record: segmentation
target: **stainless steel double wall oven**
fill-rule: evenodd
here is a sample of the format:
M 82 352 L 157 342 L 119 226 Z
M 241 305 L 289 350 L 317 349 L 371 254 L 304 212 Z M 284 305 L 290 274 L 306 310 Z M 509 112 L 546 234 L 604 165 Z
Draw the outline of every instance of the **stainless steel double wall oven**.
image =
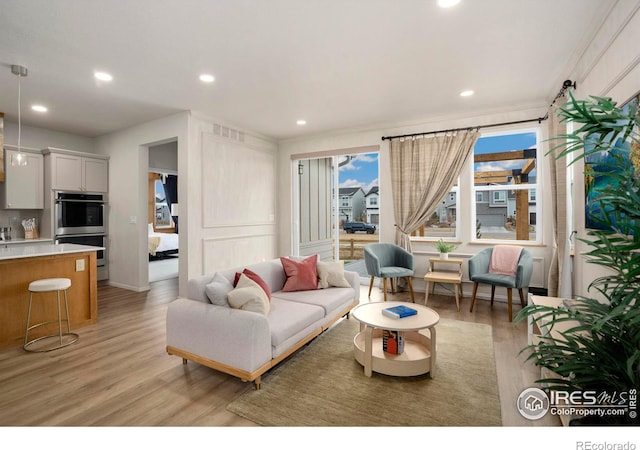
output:
M 54 234 L 56 243 L 69 243 L 105 247 L 105 250 L 97 251 L 98 280 L 108 278 L 107 265 L 108 261 L 107 254 L 107 194 L 103 193 L 76 192 L 70 191 L 55 191 L 54 196 Z

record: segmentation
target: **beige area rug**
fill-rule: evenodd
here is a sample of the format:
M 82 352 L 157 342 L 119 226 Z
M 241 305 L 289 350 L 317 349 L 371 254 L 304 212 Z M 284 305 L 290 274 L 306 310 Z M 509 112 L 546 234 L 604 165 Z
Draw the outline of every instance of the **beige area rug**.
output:
M 437 356 L 435 378 L 428 375 L 413 377 L 393 377 L 374 373 L 371 378 L 364 377 L 362 366 L 355 361 L 353 354 L 353 338 L 358 330 L 358 322 L 352 319 L 342 321 L 316 339 L 306 347 L 263 376 L 262 388 L 258 391 L 251 388 L 227 406 L 228 410 L 263 426 L 496 426 L 502 425 L 491 326 L 444 319 L 437 325 Z

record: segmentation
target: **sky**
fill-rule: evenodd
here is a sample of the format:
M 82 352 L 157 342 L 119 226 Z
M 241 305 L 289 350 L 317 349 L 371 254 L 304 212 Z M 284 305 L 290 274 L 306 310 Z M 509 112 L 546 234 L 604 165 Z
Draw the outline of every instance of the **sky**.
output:
M 514 150 L 522 150 L 536 147 L 536 132 L 525 133 L 482 137 L 478 140 L 474 149 L 474 154 L 483 154 Z M 510 170 L 522 167 L 522 160 L 513 160 L 509 161 L 501 161 L 478 163 L 474 166 L 476 171 Z M 530 175 L 535 176 L 535 169 Z
M 377 153 L 353 155 L 353 159 L 345 165 L 339 168 L 339 188 L 361 186 L 366 194 L 374 186 L 378 186 L 378 163 L 379 159 Z M 528 132 L 519 134 L 492 136 L 481 137 L 478 141 L 474 151 L 478 154 L 511 150 L 518 150 L 536 147 L 536 133 Z M 481 171 L 510 169 L 521 167 L 522 161 L 499 161 L 488 163 L 480 163 L 476 169 L 481 166 Z M 535 170 L 531 175 L 535 177 Z
M 353 159 L 343 166 L 339 167 L 339 188 L 350 187 L 356 187 L 361 186 L 366 194 L 374 186 L 378 186 L 378 153 L 363 154 L 353 155 Z

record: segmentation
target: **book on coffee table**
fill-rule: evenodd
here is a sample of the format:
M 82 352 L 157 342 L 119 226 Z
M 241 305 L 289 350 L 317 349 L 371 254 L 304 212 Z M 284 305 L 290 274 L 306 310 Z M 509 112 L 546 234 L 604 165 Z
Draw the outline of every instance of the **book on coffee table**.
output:
M 400 305 L 392 307 L 386 308 L 381 311 L 383 315 L 391 318 L 398 319 L 418 314 L 417 313 L 417 310 L 403 305 Z
M 402 354 L 404 350 L 404 337 L 401 332 L 389 330 L 383 330 L 383 351 L 387 353 L 398 355 Z

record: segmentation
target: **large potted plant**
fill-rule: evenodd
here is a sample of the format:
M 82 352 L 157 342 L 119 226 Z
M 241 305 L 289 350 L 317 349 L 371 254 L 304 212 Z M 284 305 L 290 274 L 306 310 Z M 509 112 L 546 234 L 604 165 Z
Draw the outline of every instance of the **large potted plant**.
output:
M 585 239 L 580 239 L 590 248 L 586 255 L 589 263 L 607 267 L 608 273 L 590 282 L 588 292 L 599 292 L 598 298 L 579 297 L 566 302 L 559 308 L 531 305 L 519 312 L 515 319 L 531 317 L 534 321 L 545 320 L 548 328 L 563 322 L 572 324 L 569 329 L 555 336 L 543 335 L 538 341 L 522 350 L 538 366 L 545 368 L 550 375 L 536 381 L 549 390 L 606 392 L 610 394 L 627 395 L 640 387 L 640 143 L 638 132 L 640 121 L 637 104 L 622 108 L 609 98 L 591 97 L 586 100 L 575 100 L 572 95 L 569 101 L 560 108 L 558 115 L 562 121 L 572 121 L 577 127 L 575 132 L 560 137 L 564 143 L 551 151 L 561 148 L 556 157 L 576 152 L 577 159 L 598 156 L 599 165 L 585 164 L 586 180 L 592 180 L 596 177 L 608 180 L 592 199 L 603 230 L 590 230 Z M 595 419 L 595 422 L 622 424 L 640 424 L 635 411 L 630 411 L 624 416 L 606 416 Z M 613 403 L 612 397 L 603 397 Z

